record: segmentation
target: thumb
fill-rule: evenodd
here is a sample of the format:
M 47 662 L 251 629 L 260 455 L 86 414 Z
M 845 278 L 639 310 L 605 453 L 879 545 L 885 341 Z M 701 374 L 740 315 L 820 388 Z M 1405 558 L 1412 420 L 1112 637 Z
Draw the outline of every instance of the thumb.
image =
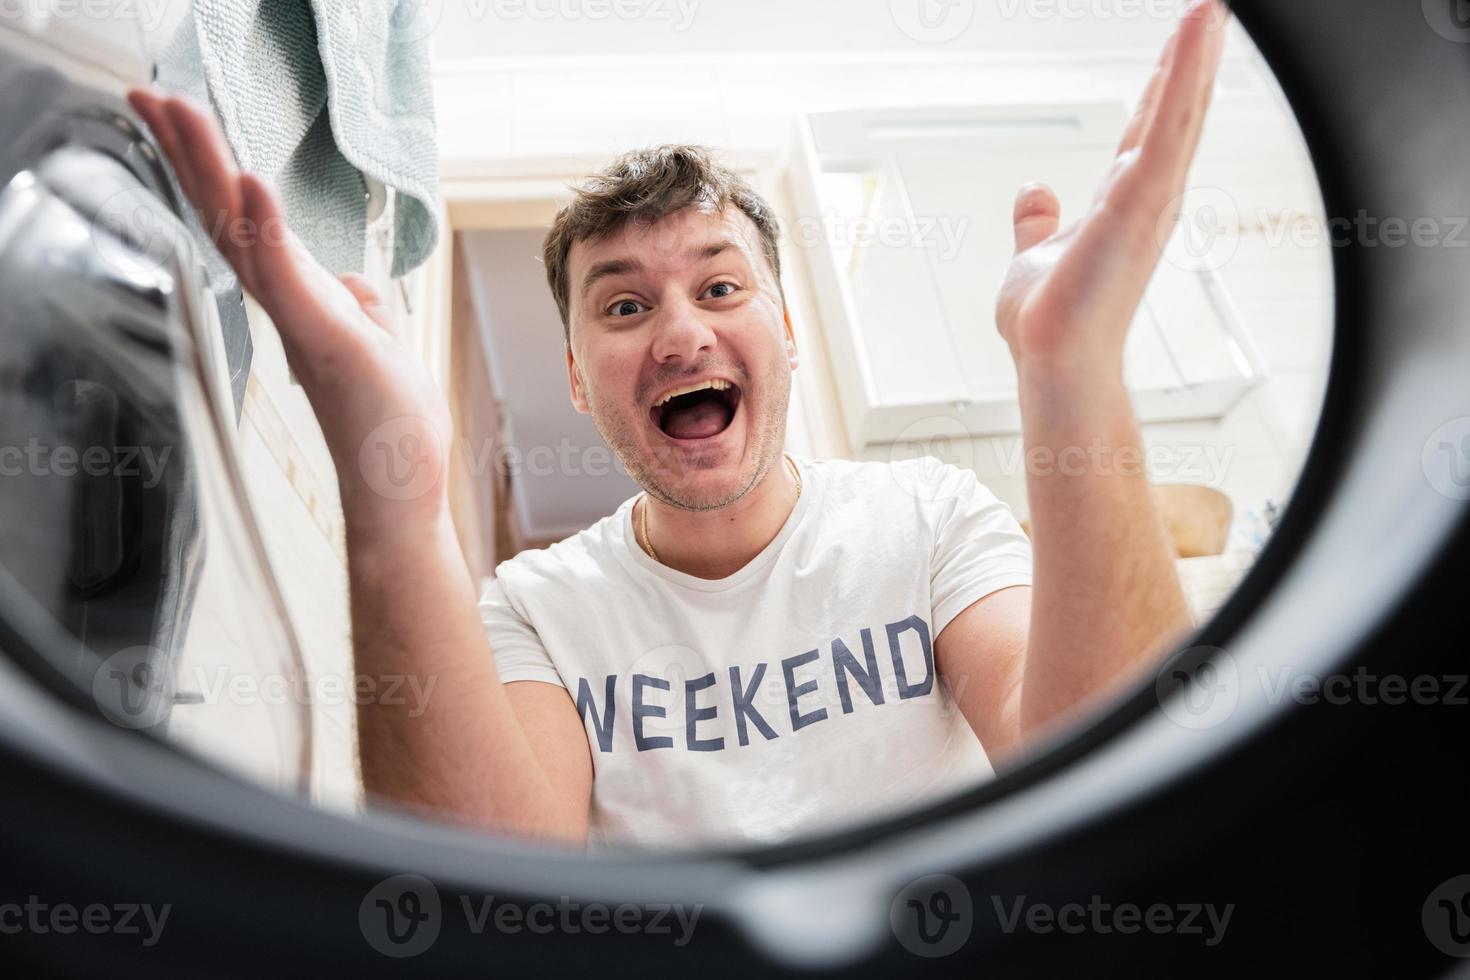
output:
M 1022 186 L 1017 195 L 1013 215 L 1017 254 L 1025 252 L 1056 233 L 1060 223 L 1060 202 L 1052 189 L 1044 183 L 1034 182 Z

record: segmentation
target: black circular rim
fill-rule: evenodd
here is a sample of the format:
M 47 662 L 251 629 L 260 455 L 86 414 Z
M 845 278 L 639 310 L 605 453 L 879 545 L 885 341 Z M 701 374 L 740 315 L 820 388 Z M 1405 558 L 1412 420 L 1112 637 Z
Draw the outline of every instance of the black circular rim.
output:
M 1144 690 L 1053 749 L 975 790 L 899 818 L 781 846 L 693 856 L 672 854 L 587 857 L 473 835 L 380 813 L 352 819 L 269 794 L 204 767 L 169 747 L 129 736 L 51 704 L 31 704 L 0 725 L 0 755 L 7 769 L 26 775 L 38 813 L 52 814 L 59 834 L 97 835 L 100 823 L 86 812 L 106 813 L 117 839 L 176 844 L 166 880 L 202 888 L 226 867 L 236 880 L 331 883 L 281 894 L 276 912 L 302 919 L 287 932 L 305 945 L 308 925 L 335 956 L 369 955 L 349 918 L 311 919 L 331 897 L 362 895 L 375 880 L 406 870 L 476 892 L 521 895 L 657 896 L 705 904 L 741 935 L 787 964 L 802 956 L 763 928 L 755 881 L 801 875 L 815 894 L 841 867 L 870 869 L 874 894 L 891 895 L 892 882 L 944 867 L 976 873 L 1105 825 L 1111 814 L 1159 797 L 1187 775 L 1197 775 L 1279 722 L 1285 706 L 1219 728 L 1206 746 L 1174 754 L 1158 771 L 1068 814 L 1039 813 L 1026 840 L 968 837 L 979 818 L 1003 806 L 1024 811 L 1027 797 L 1115 751 L 1137 752 L 1171 733 L 1143 730 L 1159 721 L 1158 699 Z M 1332 365 L 1322 417 L 1297 488 L 1272 539 L 1240 587 L 1192 641 L 1191 649 L 1262 646 L 1251 630 L 1280 629 L 1293 602 L 1318 611 L 1326 583 L 1306 581 L 1302 564 L 1327 568 L 1332 554 L 1357 555 L 1344 539 L 1345 510 L 1381 520 L 1384 511 L 1370 502 L 1364 461 L 1387 449 L 1386 427 L 1426 437 L 1438 424 L 1470 413 L 1470 346 L 1461 311 L 1470 308 L 1470 276 L 1457 275 L 1454 254 L 1401 253 L 1350 246 L 1333 250 L 1337 311 Z M 1329 216 L 1366 209 L 1381 214 L 1470 214 L 1470 185 L 1441 170 L 1444 160 L 1470 160 L 1470 46 L 1450 42 L 1430 29 L 1417 4 L 1370 4 L 1347 13 L 1325 0 L 1238 0 L 1232 6 L 1275 73 L 1308 142 Z M 1353 661 L 1371 631 L 1405 601 L 1467 522 L 1463 504 L 1436 497 L 1423 476 L 1389 468 L 1379 474 L 1380 492 L 1413 509 L 1378 552 L 1385 574 L 1403 573 L 1371 595 L 1343 586 L 1344 601 L 1357 603 L 1343 624 L 1301 622 L 1322 636 L 1314 665 L 1327 670 Z M 12 649 L 48 642 L 47 632 L 4 594 L 5 645 Z M 24 724 L 64 726 L 78 741 L 40 741 Z M 450 964 L 476 948 L 445 940 L 437 952 Z M 33 855 L 18 866 L 55 871 L 54 856 Z M 93 888 L 107 872 L 93 866 L 72 871 Z M 833 962 L 871 949 L 858 942 L 845 954 L 835 945 L 828 954 Z M 201 940 L 181 949 L 207 955 L 212 946 Z

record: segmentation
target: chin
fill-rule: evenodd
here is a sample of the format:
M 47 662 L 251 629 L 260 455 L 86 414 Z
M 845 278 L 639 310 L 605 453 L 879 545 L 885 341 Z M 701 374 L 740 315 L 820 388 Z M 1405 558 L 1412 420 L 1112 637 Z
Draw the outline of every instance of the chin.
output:
M 650 455 L 651 465 L 646 483 L 652 495 L 667 503 L 689 510 L 712 510 L 727 506 L 742 498 L 752 488 L 756 468 L 743 452 L 705 455 L 691 459 L 681 459 L 671 467 L 656 449 Z
M 734 381 L 712 390 L 703 390 L 641 406 L 632 413 L 620 413 L 615 420 L 593 415 L 607 442 L 613 447 L 636 482 L 661 502 L 692 511 L 716 510 L 741 500 L 752 488 L 760 472 L 760 451 L 768 427 L 761 422 L 770 416 Z M 779 439 L 770 455 L 779 462 Z M 693 413 L 681 422 L 676 417 L 680 411 Z M 700 415 L 702 424 L 694 424 L 692 417 Z

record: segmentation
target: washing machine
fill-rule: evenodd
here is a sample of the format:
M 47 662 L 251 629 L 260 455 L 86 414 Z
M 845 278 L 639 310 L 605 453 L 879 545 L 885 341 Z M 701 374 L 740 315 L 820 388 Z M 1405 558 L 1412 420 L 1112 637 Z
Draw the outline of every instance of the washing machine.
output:
M 141 736 L 165 739 L 296 792 L 309 767 L 310 721 L 304 704 L 242 706 L 207 696 L 198 680 L 222 669 L 276 676 L 300 675 L 300 659 L 260 546 L 238 468 L 236 426 L 251 345 L 238 288 L 222 296 L 212 288 L 197 227 L 161 157 L 122 99 L 128 86 L 148 83 L 152 72 L 141 37 L 127 21 L 39 15 L 48 5 L 29 5 L 0 25 L 0 369 L 0 590 L 6 595 L 5 649 L 12 662 L 64 699 Z

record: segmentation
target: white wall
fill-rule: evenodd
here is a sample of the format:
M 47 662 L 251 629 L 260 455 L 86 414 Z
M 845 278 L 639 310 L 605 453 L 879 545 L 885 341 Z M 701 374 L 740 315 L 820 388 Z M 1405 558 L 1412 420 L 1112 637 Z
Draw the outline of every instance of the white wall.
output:
M 1182 0 L 429 0 L 422 22 L 440 59 L 494 58 L 556 55 L 577 58 L 615 56 L 653 63 L 671 53 L 723 54 L 730 52 L 1011 52 L 1040 48 L 1071 51 L 1144 46 L 1154 50 L 1167 34 Z
M 694 26 L 684 33 L 611 21 L 597 31 L 572 18 L 532 23 L 463 19 L 436 34 L 440 123 L 446 167 L 461 174 L 489 167 L 502 174 L 542 167 L 547 160 L 580 160 L 590 167 L 632 146 L 669 141 L 699 142 L 725 149 L 732 162 L 786 158 L 794 112 L 805 109 L 1115 98 L 1131 106 L 1143 88 L 1170 20 L 1162 18 L 1068 20 L 1043 3 L 978 5 L 969 29 L 948 44 L 921 45 L 896 28 L 887 4 L 749 2 L 735 6 L 708 0 Z M 1156 480 L 1215 485 L 1231 495 L 1241 517 L 1289 494 L 1317 419 L 1330 347 L 1331 263 L 1326 244 L 1295 239 L 1288 230 L 1320 228 L 1323 217 L 1316 182 L 1298 130 L 1269 72 L 1240 26 L 1234 23 L 1191 187 L 1223 189 L 1238 214 L 1238 251 L 1220 272 L 1274 375 L 1221 421 L 1150 426 L 1144 435 L 1148 446 L 1173 451 Z M 975 470 L 1024 516 L 1024 473 L 1014 465 L 1015 439 L 978 440 L 970 454 Z M 822 375 L 807 368 L 802 384 L 821 388 Z M 1034 12 L 1004 18 L 1001 8 Z M 810 322 L 797 324 L 798 333 L 821 328 Z
M 462 237 L 464 255 L 494 389 L 500 402 L 506 443 L 498 453 L 510 470 L 512 515 L 527 540 L 555 540 L 585 528 L 639 491 L 637 485 L 622 471 L 588 415 L 579 414 L 571 404 L 565 364 L 564 332 L 539 259 L 543 232 L 536 228 L 464 233 Z M 478 465 L 489 447 L 475 445 L 468 447 Z

